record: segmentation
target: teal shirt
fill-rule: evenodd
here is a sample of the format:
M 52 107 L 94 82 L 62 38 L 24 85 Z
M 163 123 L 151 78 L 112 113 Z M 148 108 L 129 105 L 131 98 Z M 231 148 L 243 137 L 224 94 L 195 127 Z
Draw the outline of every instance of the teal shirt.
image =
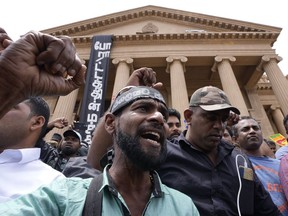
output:
M 55 181 L 48 185 L 42 187 L 32 193 L 20 197 L 14 200 L 3 203 L 0 204 L 0 215 L 15 216 L 34 216 L 32 215 L 39 216 L 56 216 L 60 215 L 67 216 L 81 216 L 82 214 L 88 188 L 92 178 L 87 179 L 75 178 L 62 178 Z M 163 215 L 180 216 L 184 215 L 199 216 L 198 211 L 190 197 L 180 192 L 170 188 L 162 184 L 157 174 L 155 173 L 159 181 L 155 181 L 154 185 L 154 189 L 143 213 L 146 216 L 159 216 Z M 122 204 L 127 207 L 126 203 L 120 194 L 116 191 L 110 192 L 109 188 L 113 187 L 107 175 L 107 167 L 106 167 L 103 174 L 103 184 L 100 190 L 103 190 L 102 216 L 112 216 L 122 215 Z M 160 196 L 154 192 L 157 187 L 161 190 Z

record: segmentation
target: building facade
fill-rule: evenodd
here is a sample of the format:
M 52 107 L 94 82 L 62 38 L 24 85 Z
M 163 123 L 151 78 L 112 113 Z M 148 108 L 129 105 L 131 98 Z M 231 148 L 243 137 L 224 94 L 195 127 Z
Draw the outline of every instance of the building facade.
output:
M 157 73 L 157 80 L 164 84 L 162 92 L 169 106 L 179 110 L 181 114 L 189 103 L 189 99 L 195 90 L 206 85 L 217 86 L 226 92 L 232 104 L 240 110 L 242 115 L 250 115 L 260 122 L 265 137 L 277 133 L 285 134 L 285 130 L 282 122 L 284 117 L 288 112 L 288 81 L 277 64 L 282 60 L 273 48 L 274 44 L 281 32 L 281 28 L 184 11 L 154 6 L 146 6 L 90 19 L 41 31 L 53 35 L 67 35 L 73 38 L 78 54 L 88 66 L 91 46 L 91 40 L 94 35 L 113 35 L 113 42 L 110 57 L 110 64 L 105 103 L 106 108 L 109 106 L 111 99 L 125 84 L 133 70 L 142 67 L 152 67 Z M 79 114 L 84 90 L 84 86 L 66 96 L 46 98 L 52 111 L 51 115 L 52 119 L 65 115 L 72 122 Z

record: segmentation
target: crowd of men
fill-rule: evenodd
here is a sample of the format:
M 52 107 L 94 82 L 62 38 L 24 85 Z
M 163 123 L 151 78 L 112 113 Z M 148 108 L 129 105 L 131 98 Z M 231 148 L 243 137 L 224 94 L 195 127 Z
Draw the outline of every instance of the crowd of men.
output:
M 84 80 L 86 68 L 82 63 L 71 40 L 67 37 L 58 38 L 38 32 L 29 32 L 14 43 L 2 28 L 0 29 L 0 95 L 2 103 L 0 107 L 0 167 L 3 171 L 0 180 L 0 215 L 145 215 L 229 215 L 261 215 L 265 216 L 288 215 L 287 188 L 288 176 L 288 158 L 285 147 L 280 148 L 283 154 L 281 159 L 270 157 L 272 150 L 262 146 L 267 146 L 258 122 L 250 116 L 242 116 L 239 110 L 231 104 L 225 92 L 214 86 L 205 86 L 198 89 L 192 94 L 189 104 L 183 113 L 168 107 L 161 93 L 157 90 L 162 84 L 156 81 L 156 73 L 150 68 L 139 68 L 132 73 L 125 87 L 117 95 L 93 132 L 92 144 L 84 154 L 80 153 L 82 139 L 80 134 L 71 127 L 62 134 L 56 134 L 52 140 L 45 140 L 45 136 L 51 127 L 64 128 L 69 124 L 62 118 L 49 123 L 50 110 L 42 96 L 51 95 L 65 95 L 84 84 Z M 72 176 L 67 177 L 61 171 L 73 168 Z M 283 122 L 288 134 L 288 116 Z M 181 126 L 185 118 L 185 129 Z

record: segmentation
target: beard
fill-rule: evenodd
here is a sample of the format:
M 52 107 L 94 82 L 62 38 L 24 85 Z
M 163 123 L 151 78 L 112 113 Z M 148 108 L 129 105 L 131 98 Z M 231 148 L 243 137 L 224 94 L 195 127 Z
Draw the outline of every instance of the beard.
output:
M 78 151 L 70 147 L 64 147 L 61 151 L 64 155 L 69 156 L 73 155 Z
M 156 169 L 166 158 L 167 149 L 166 138 L 162 143 L 160 152 L 157 154 L 155 154 L 155 148 L 153 152 L 151 151 L 144 151 L 139 140 L 140 140 L 140 136 L 137 136 L 133 137 L 123 132 L 120 129 L 116 131 L 116 142 L 118 146 L 131 162 L 134 165 L 140 169 L 144 171 L 148 171 Z

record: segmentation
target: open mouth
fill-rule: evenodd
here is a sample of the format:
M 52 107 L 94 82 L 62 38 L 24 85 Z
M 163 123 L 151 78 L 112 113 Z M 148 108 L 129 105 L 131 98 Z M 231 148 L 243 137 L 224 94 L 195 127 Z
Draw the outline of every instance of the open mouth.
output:
M 151 142 L 156 143 L 154 144 L 159 144 L 160 142 L 160 136 L 161 138 L 160 134 L 156 132 L 148 131 L 149 132 L 145 132 L 142 136 L 143 138 L 150 141 Z

